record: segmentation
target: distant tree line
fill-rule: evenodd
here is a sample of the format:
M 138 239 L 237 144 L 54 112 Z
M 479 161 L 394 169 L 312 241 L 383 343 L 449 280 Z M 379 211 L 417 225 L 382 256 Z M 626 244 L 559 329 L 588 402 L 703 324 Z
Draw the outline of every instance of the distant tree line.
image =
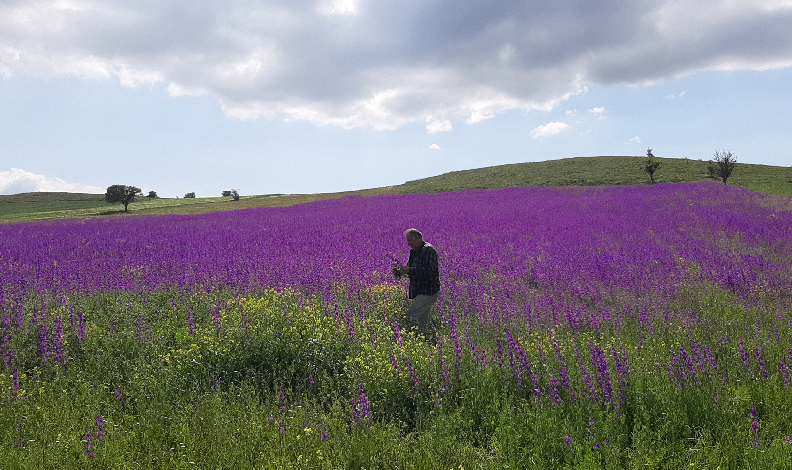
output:
M 128 208 L 129 204 L 135 201 L 136 197 L 143 197 L 142 189 L 129 185 L 112 185 L 106 188 L 105 199 L 106 203 L 116 204 L 121 203 L 124 207 L 124 212 L 128 212 Z M 237 202 L 240 198 L 239 189 L 231 189 L 221 193 L 223 197 L 230 197 Z M 159 197 L 156 191 L 149 191 L 145 198 L 155 199 Z M 196 198 L 196 192 L 189 192 L 184 195 L 184 198 Z
M 232 197 L 234 201 L 238 201 L 240 198 L 239 191 L 236 189 L 232 189 L 230 190 L 222 191 L 222 193 L 221 193 L 223 197 Z

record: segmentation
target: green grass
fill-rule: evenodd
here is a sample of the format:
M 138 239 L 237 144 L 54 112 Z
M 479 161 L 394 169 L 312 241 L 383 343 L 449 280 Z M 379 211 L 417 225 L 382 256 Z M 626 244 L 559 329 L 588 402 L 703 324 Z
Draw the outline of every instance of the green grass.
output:
M 222 197 L 177 199 L 140 197 L 128 206 L 128 212 L 125 213 L 121 204 L 109 204 L 104 201 L 104 195 L 57 193 L 27 193 L 13 196 L 0 196 L 0 220 L 13 221 L 62 218 L 119 215 L 138 213 L 160 214 L 169 213 L 198 213 L 258 206 L 262 201 L 274 196 L 259 196 L 243 197 L 238 203 Z M 255 204 L 249 206 L 248 200 L 256 200 Z
M 646 157 L 616 156 L 578 157 L 565 159 L 504 165 L 452 172 L 406 183 L 397 187 L 400 192 L 434 192 L 478 188 L 501 188 L 513 186 L 562 186 L 633 185 L 650 184 L 649 176 L 642 170 Z M 728 184 L 768 193 L 792 196 L 792 168 L 764 165 L 738 163 Z M 657 158 L 662 163 L 655 175 L 656 183 L 670 183 L 708 180 L 708 161 L 666 158 Z
M 288 195 L 276 194 L 243 197 L 238 201 L 220 197 L 181 199 L 160 198 L 152 199 L 141 197 L 129 205 L 129 211 L 125 213 L 121 204 L 108 204 L 103 201 L 103 195 L 59 193 L 28 193 L 10 196 L 0 196 L 0 222 L 6 222 L 45 219 L 136 214 L 191 214 L 259 207 L 277 207 L 354 195 L 398 194 L 455 191 L 467 189 L 494 189 L 515 186 L 563 186 L 634 185 L 649 184 L 649 176 L 642 170 L 646 157 L 623 156 L 601 156 L 597 157 L 583 157 L 495 166 L 447 173 L 394 186 L 344 192 Z M 792 168 L 775 166 L 738 163 L 728 183 L 755 191 L 792 197 Z M 659 158 L 661 165 L 655 174 L 656 183 L 670 183 L 706 180 L 708 162 L 699 160 Z
M 518 382 L 505 344 L 503 360 L 495 359 L 504 330 L 479 319 L 475 310 L 461 316 L 458 331 L 439 325 L 439 346 L 408 333 L 399 338 L 393 326 L 405 308 L 399 287 L 377 287 L 348 296 L 339 289 L 335 304 L 289 291 L 267 291 L 240 297 L 232 293 L 215 296 L 174 292 L 131 294 L 106 292 L 47 299 L 47 309 L 34 316 L 43 299 L 29 297 L 24 316 L 10 340 L 16 354 L 12 365 L 21 372 L 17 391 L 7 370 L 0 377 L 0 468 L 404 468 L 421 469 L 498 468 L 616 469 L 621 468 L 792 468 L 790 409 L 792 393 L 778 366 L 790 343 L 789 312 L 775 301 L 749 312 L 725 292 L 691 287 L 691 294 L 671 301 L 667 319 L 657 316 L 650 331 L 631 325 L 576 329 L 562 323 L 530 326 L 515 320 L 509 326 L 538 376 L 543 395 L 537 399 L 528 373 Z M 701 343 L 711 346 L 717 364 L 674 385 L 666 371 L 674 353 Z M 592 344 L 604 351 L 613 381 L 614 400 L 607 401 L 599 384 L 593 401 L 581 363 L 588 374 L 597 375 L 589 350 Z M 64 363 L 53 354 L 44 362 L 37 342 L 44 326 L 56 335 L 61 323 Z M 629 356 L 630 383 L 622 388 L 613 357 L 617 353 Z M 551 379 L 568 365 L 569 386 L 559 385 L 560 401 L 553 398 Z M 87 456 L 87 433 L 98 433 L 97 415 L 105 421 L 102 438 L 93 442 L 95 458 Z M 372 415 L 356 418 L 354 406 L 363 388 Z M 771 374 L 763 379 L 753 348 L 761 348 Z M 778 343 L 755 329 L 758 323 L 777 326 Z M 701 311 L 701 328 L 683 328 L 693 310 Z M 737 343 L 744 338 L 751 355 L 749 366 L 744 365 Z M 760 431 L 753 431 L 749 413 L 755 404 Z M 468 341 L 489 351 L 483 363 Z M 453 344 L 462 342 L 458 363 Z M 338 314 L 353 306 L 356 315 Z M 705 306 L 718 304 L 716 315 Z
M 85 212 L 90 212 L 100 208 L 106 210 L 107 206 L 102 195 L 79 193 L 53 192 L 42 192 L 40 193 L 24 193 L 12 195 L 0 195 L 0 219 L 23 220 L 34 214 L 42 214 L 44 218 L 52 218 L 51 213 L 62 213 L 68 216 Z

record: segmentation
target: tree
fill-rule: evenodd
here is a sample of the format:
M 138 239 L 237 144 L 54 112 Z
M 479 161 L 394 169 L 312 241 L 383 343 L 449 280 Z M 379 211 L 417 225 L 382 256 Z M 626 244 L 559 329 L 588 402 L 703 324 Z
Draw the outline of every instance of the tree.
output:
M 240 197 L 239 192 L 237 189 L 233 189 L 229 192 L 232 197 L 234 201 L 239 201 Z
M 128 205 L 135 200 L 135 196 L 143 196 L 141 191 L 138 187 L 123 185 L 112 185 L 107 188 L 105 196 L 105 201 L 109 203 L 120 203 L 124 205 L 124 212 L 128 212 Z
M 728 179 L 732 174 L 737 162 L 731 150 L 716 150 L 713 159 L 709 160 L 708 173 L 709 171 L 709 177 L 713 179 L 721 179 L 724 185 L 726 184 Z
M 145 197 L 152 198 L 157 198 L 158 196 L 156 192 L 154 191 L 149 191 L 148 195 Z
M 649 148 L 646 153 L 647 154 L 647 158 L 645 162 L 644 171 L 649 174 L 651 183 L 654 184 L 653 174 L 654 174 L 660 166 L 661 162 L 656 159 L 652 152 L 652 148 Z
M 194 198 L 196 197 L 195 192 L 189 192 L 184 195 L 184 198 Z
M 233 191 L 227 190 L 225 190 L 221 192 L 223 198 L 224 197 L 230 197 L 232 192 Z

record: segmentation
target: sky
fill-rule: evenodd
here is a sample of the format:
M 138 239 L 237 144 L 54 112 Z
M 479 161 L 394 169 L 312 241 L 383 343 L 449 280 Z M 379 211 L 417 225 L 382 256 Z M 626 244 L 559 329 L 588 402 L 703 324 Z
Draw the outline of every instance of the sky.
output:
M 739 162 L 790 167 L 792 142 L 792 0 L 587 0 L 533 1 L 405 0 L 394 2 L 367 0 L 168 0 L 0 0 L 0 195 L 32 191 L 103 192 L 111 184 L 133 185 L 162 197 L 219 196 L 223 190 L 238 189 L 241 195 L 330 192 L 380 187 L 463 169 L 582 156 L 645 155 L 649 147 L 657 157 L 710 160 L 715 150 L 730 149 Z

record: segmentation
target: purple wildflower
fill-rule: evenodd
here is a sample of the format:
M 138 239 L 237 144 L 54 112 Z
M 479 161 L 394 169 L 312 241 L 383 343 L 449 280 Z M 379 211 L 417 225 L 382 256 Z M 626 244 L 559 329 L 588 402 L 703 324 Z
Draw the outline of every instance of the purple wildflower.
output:
M 399 326 L 397 322 L 395 320 L 393 323 L 394 332 L 396 336 L 397 344 L 401 346 L 403 345 L 403 341 L 401 331 Z
M 447 394 L 450 390 L 450 372 L 446 366 L 445 359 L 443 352 L 442 346 L 443 342 L 439 341 L 437 345 L 437 356 L 443 382 L 443 389 Z
M 15 356 L 15 351 L 11 346 L 12 336 L 10 323 L 12 322 L 9 316 L 3 316 L 0 326 L 0 349 L 0 354 L 2 355 L 2 359 L 7 368 L 11 368 L 12 363 Z
M 369 402 L 364 390 L 362 383 L 358 386 L 358 396 L 353 399 L 352 408 L 352 416 L 355 424 L 360 424 L 364 422 L 370 427 L 371 425 L 369 421 L 371 417 L 371 412 L 369 406 Z
M 623 407 L 626 405 L 627 397 L 627 390 L 630 384 L 630 369 L 626 351 L 623 349 L 620 353 L 614 350 L 613 352 L 613 356 L 617 374 L 617 381 L 619 389 L 619 404 L 616 406 Z
M 758 413 L 754 404 L 751 404 L 750 418 L 751 424 L 751 434 L 754 441 L 753 447 L 761 447 L 760 436 L 760 426 L 758 418 Z
M 458 333 L 454 324 L 451 331 L 455 349 L 455 360 L 454 364 L 455 368 L 456 379 L 459 380 L 461 373 L 461 368 L 462 350 Z
M 757 361 L 759 365 L 759 371 L 763 379 L 767 380 L 769 376 L 769 371 L 765 367 L 765 361 L 763 356 L 764 346 L 761 351 L 759 348 L 754 348 L 755 356 Z
M 559 403 L 562 401 L 561 397 L 559 393 L 559 381 L 552 377 L 549 377 L 549 381 L 551 385 L 549 393 L 550 397 L 557 403 Z
M 49 340 L 49 329 L 42 322 L 39 327 L 37 346 L 38 354 L 41 356 L 43 364 L 46 364 L 51 355 Z
M 222 314 L 221 305 L 218 301 L 218 304 L 210 307 L 210 312 L 216 331 L 220 331 L 222 327 Z
M 343 316 L 347 329 L 347 336 L 354 339 L 356 332 L 354 325 L 354 319 L 353 321 L 354 312 L 350 309 L 347 314 Z
M 744 366 L 748 367 L 749 365 L 749 355 L 746 349 L 744 343 L 744 341 L 741 337 L 739 345 L 739 350 L 743 360 Z
M 81 311 L 76 312 L 77 324 L 77 338 L 80 343 L 84 343 L 87 338 L 87 329 L 85 320 L 84 315 Z
M 315 391 L 316 389 L 316 387 L 314 379 L 312 375 L 313 374 L 309 374 L 308 379 L 308 387 L 310 390 Z
M 20 305 L 17 309 L 13 319 L 14 326 L 18 328 L 23 324 L 24 318 L 23 310 L 21 306 Z
M 187 316 L 188 334 L 191 336 L 195 336 L 195 327 L 192 312 L 192 307 L 188 305 L 187 312 Z M 174 307 L 175 309 L 175 305 L 174 303 Z
M 597 374 L 597 381 L 599 386 L 602 391 L 602 398 L 605 403 L 611 403 L 612 399 L 612 384 L 606 358 L 604 352 L 592 343 L 589 343 L 592 364 Z
M 144 323 L 142 317 L 138 317 L 136 323 L 136 336 L 139 343 L 152 344 L 152 333 L 150 327 Z
M 64 344 L 63 323 L 61 314 L 59 313 L 55 318 L 55 333 L 52 339 L 55 359 L 61 366 L 65 365 L 64 350 Z
M 126 404 L 126 399 L 125 395 L 127 395 L 118 387 L 117 386 L 114 392 L 115 396 L 115 398 L 118 400 L 123 404 Z
M 97 429 L 89 431 L 84 437 L 84 447 L 86 455 L 90 458 L 96 458 L 97 456 L 95 452 L 98 444 L 103 441 L 105 432 L 104 427 L 105 422 L 101 416 L 102 415 L 96 415 L 96 423 Z
M 515 358 L 517 347 L 509 328 L 505 328 L 505 330 L 507 341 L 507 350 L 509 357 L 509 362 L 510 368 L 515 379 L 517 383 L 518 389 L 522 390 L 522 379 L 519 366 L 516 362 Z
M 393 351 L 390 352 L 392 365 L 394 369 L 395 370 L 399 371 L 399 366 L 396 358 L 393 352 Z
M 420 382 L 417 376 L 417 373 L 413 367 L 411 359 L 407 356 L 405 359 L 407 367 L 411 375 L 411 379 L 413 384 L 412 390 L 416 390 L 420 393 L 424 393 L 422 391 Z
M 588 390 L 588 397 L 594 401 L 595 403 L 599 403 L 599 398 L 596 388 L 584 362 L 579 352 L 577 344 L 574 344 L 574 353 L 578 364 L 581 371 L 581 375 L 584 383 Z

